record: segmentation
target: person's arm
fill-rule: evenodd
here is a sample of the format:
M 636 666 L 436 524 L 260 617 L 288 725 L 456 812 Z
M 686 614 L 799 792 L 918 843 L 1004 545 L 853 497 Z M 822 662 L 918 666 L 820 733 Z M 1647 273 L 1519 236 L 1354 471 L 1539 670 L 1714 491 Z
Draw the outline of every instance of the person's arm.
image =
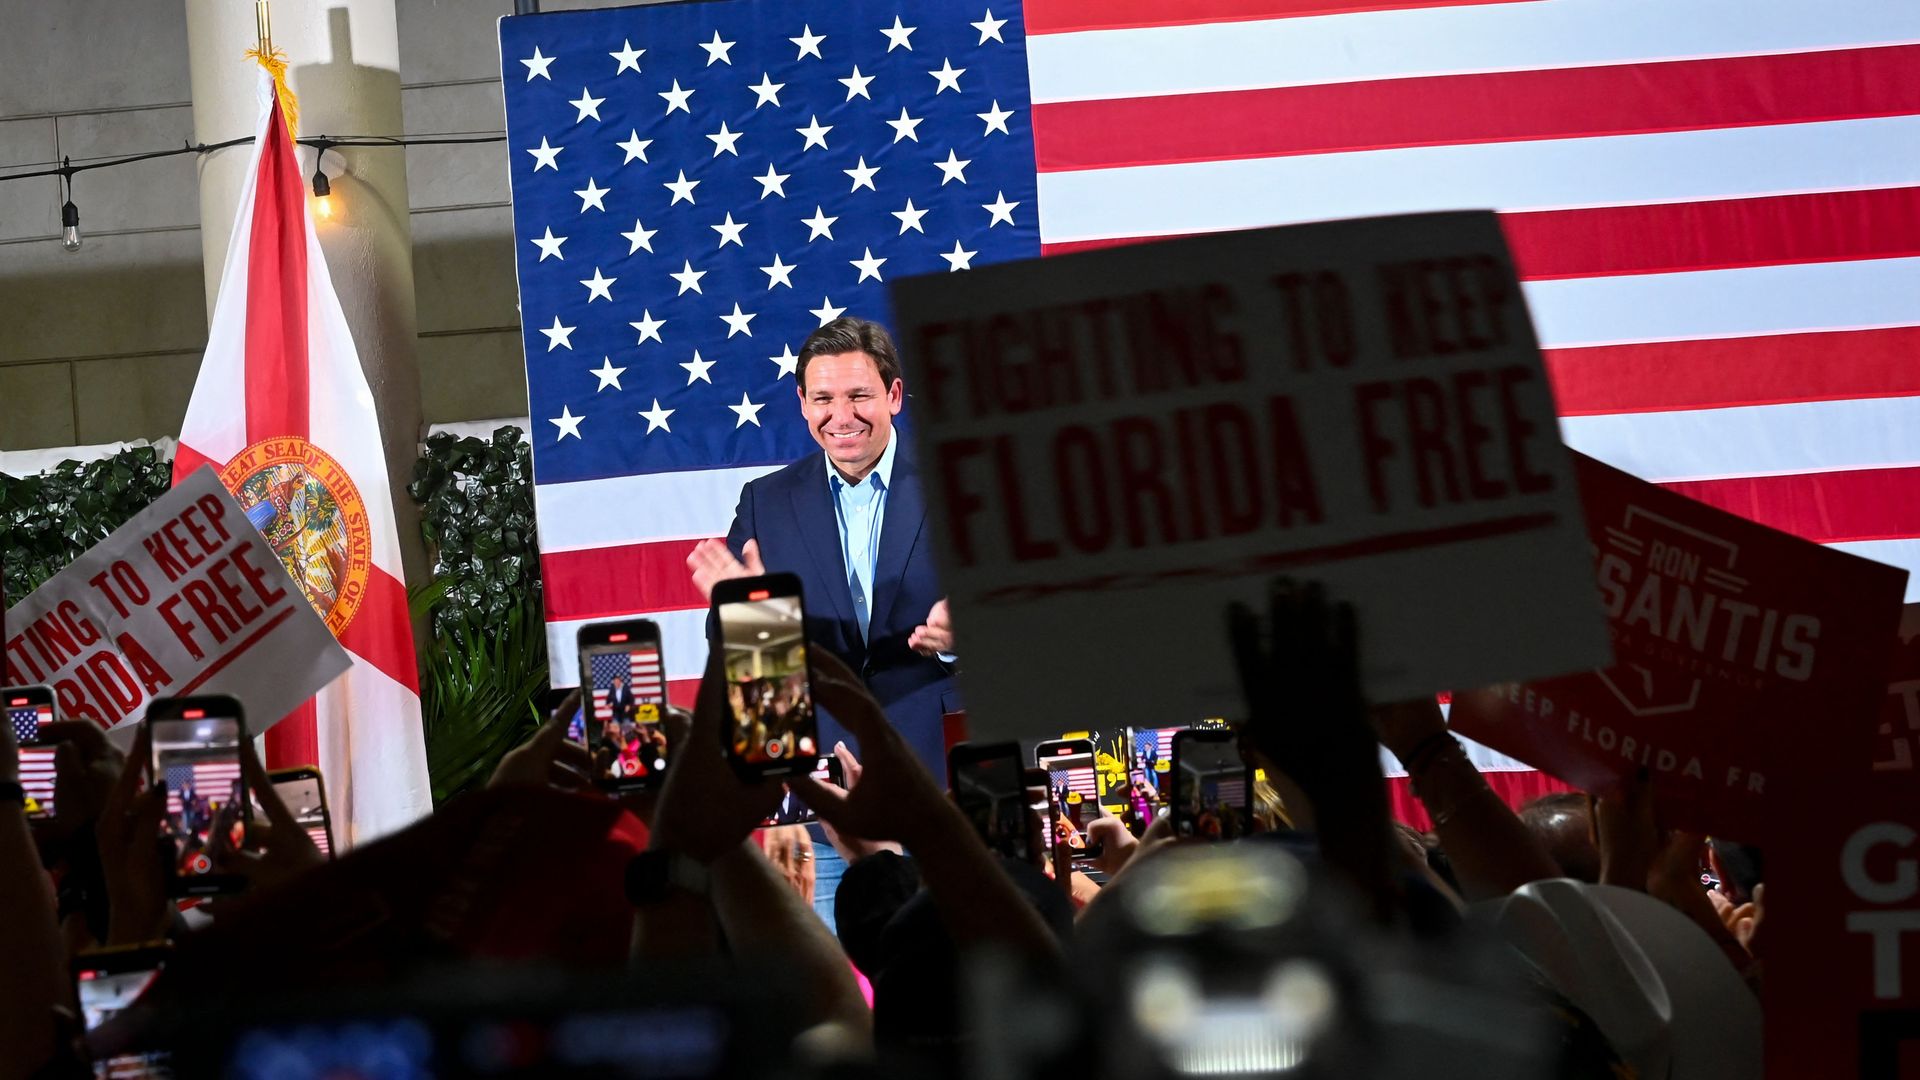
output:
M 94 832 L 109 904 L 107 945 L 139 945 L 165 936 L 174 910 L 166 894 L 166 871 L 157 837 L 161 834 L 167 795 L 159 783 L 140 789 L 151 750 L 151 728 L 142 723 L 120 774 L 103 808 Z
M 1322 858 L 1351 881 L 1371 901 L 1377 921 L 1390 921 L 1400 904 L 1401 893 L 1385 787 L 1360 685 L 1357 630 L 1350 605 L 1330 603 L 1320 586 L 1278 577 L 1271 587 L 1265 620 L 1237 602 L 1228 610 L 1229 638 L 1250 712 L 1243 734 L 1264 757 L 1298 786 L 1311 806 Z
M 51 884 L 42 868 L 22 799 L 0 797 L 0 913 L 0 956 L 7 956 L 6 977 L 0 980 L 0 1077 L 28 1077 L 54 1057 L 59 1033 L 55 1009 L 71 1007 L 64 953 Z M 10 785 L 19 783 L 18 748 L 10 725 L 0 725 L 0 780 Z
M 722 717 L 728 712 L 722 651 L 711 652 L 690 725 L 678 743 L 649 822 L 649 851 L 688 860 L 706 870 L 709 896 L 674 887 L 663 898 L 637 909 L 632 952 L 635 961 L 682 958 L 716 953 L 719 942 L 711 893 L 715 863 L 739 846 L 778 806 L 782 791 L 779 781 L 742 782 L 724 758 Z
M 814 696 L 859 740 L 863 755 L 860 781 L 844 792 L 799 775 L 789 781 L 821 818 L 842 835 L 901 842 L 914 856 L 922 878 L 957 946 L 995 943 L 1026 957 L 1051 958 L 1059 953 L 1059 943 L 955 805 L 949 801 L 886 718 L 882 709 L 852 670 L 829 653 L 812 651 Z
M 1433 819 L 1434 829 L 1468 901 L 1499 898 L 1530 882 L 1564 876 L 1552 856 L 1512 810 L 1491 788 L 1448 729 L 1434 700 L 1420 699 L 1377 709 L 1373 716 L 1383 744 L 1397 756 L 1408 772 L 1415 791 Z
M 768 960 L 789 969 L 799 976 L 809 1026 L 835 1022 L 864 1038 L 871 1035 L 871 1015 L 836 938 L 756 845 L 744 841 L 714 861 L 711 867 L 711 894 L 713 909 L 731 951 L 737 956 Z

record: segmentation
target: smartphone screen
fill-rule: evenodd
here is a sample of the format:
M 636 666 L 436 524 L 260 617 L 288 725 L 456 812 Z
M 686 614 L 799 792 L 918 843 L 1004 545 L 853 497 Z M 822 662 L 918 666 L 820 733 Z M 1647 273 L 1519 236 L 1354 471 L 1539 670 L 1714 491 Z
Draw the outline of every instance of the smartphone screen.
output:
M 30 819 L 48 818 L 53 815 L 56 780 L 55 754 L 53 746 L 41 744 L 40 729 L 55 720 L 54 696 L 50 687 L 37 686 L 0 689 L 0 701 L 4 702 L 8 721 L 19 748 L 19 781 L 25 789 L 27 797 L 26 812 Z
M 587 749 L 593 761 L 596 784 L 609 789 L 652 787 L 661 781 L 671 758 L 665 718 L 666 699 L 663 661 L 657 626 L 645 620 L 583 627 L 579 634 L 580 668 L 584 701 L 581 714 L 568 734 Z
M 1036 860 L 1030 814 L 1030 801 L 1019 744 L 1011 742 L 974 747 L 963 743 L 949 753 L 953 799 L 991 850 L 1009 858 L 1030 862 Z
M 171 843 L 170 874 L 177 895 L 196 895 L 240 888 L 245 883 L 217 871 L 220 852 L 238 850 L 245 842 L 249 815 L 239 749 L 245 730 L 238 715 L 221 715 L 213 708 L 188 707 L 171 716 L 150 716 L 148 722 L 152 727 L 152 780 L 165 785 L 166 797 L 162 831 Z
M 325 801 L 322 782 L 318 773 L 303 769 L 299 775 L 274 776 L 272 785 L 274 790 L 323 855 L 331 858 L 333 854 L 330 817 Z
M 1076 827 L 1082 828 L 1098 814 L 1094 807 L 1099 797 L 1099 784 L 1095 769 L 1094 746 L 1091 739 L 1077 738 L 1040 743 L 1036 748 L 1035 764 L 1049 773 L 1059 810 L 1073 822 Z
M 1240 756 L 1236 741 L 1230 733 L 1189 731 L 1176 736 L 1173 746 L 1173 825 L 1177 836 L 1224 840 L 1236 839 L 1252 832 L 1252 770 Z
M 161 971 L 167 950 L 159 947 L 143 947 L 79 955 L 74 962 L 75 987 L 85 1029 L 91 1035 L 118 1014 L 139 1002 Z M 94 1076 L 104 1078 L 167 1078 L 174 1075 L 168 1066 L 169 1056 L 163 1051 L 112 1054 L 94 1061 Z
M 819 754 L 817 728 L 810 686 L 803 606 L 798 581 L 791 575 L 770 575 L 761 578 L 737 579 L 716 585 L 714 596 L 725 654 L 726 690 L 732 723 L 728 744 L 735 763 L 744 770 L 762 775 L 780 775 L 812 767 Z
M 817 820 L 817 816 L 790 787 L 784 792 L 780 807 L 762 822 L 761 827 L 768 827 L 803 824 Z M 838 758 L 831 756 L 821 758 L 811 773 L 813 779 L 844 787 L 843 773 Z

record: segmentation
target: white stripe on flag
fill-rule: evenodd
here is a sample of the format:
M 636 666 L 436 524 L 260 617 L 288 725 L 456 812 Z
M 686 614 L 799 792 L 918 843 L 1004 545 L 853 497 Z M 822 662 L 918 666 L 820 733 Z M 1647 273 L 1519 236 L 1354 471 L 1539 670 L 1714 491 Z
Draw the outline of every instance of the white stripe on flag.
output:
M 778 470 L 779 465 L 628 476 L 570 483 L 537 485 L 535 491 L 537 517 L 540 524 L 543 554 L 670 539 L 700 539 L 724 535 L 730 527 L 742 487 L 748 481 Z
M 1905 599 L 1906 603 L 1920 603 L 1920 539 L 1895 539 L 1887 540 L 1838 542 L 1828 546 L 1865 558 L 1905 569 L 1909 574 Z
M 1568 446 L 1654 482 L 1805 473 L 1920 464 L 1920 397 L 1890 397 L 1692 410 L 1560 417 L 1561 435 Z
M 1764 335 L 1815 330 L 1860 329 L 1920 324 L 1920 258 L 1904 258 L 1807 263 L 1684 272 L 1572 278 L 1523 283 L 1537 335 L 1545 348 Z
M 1039 178 L 1041 239 L 1049 243 L 1100 238 L 1198 233 L 1316 220 L 1465 208 L 1528 210 L 1707 200 L 1741 196 L 1907 186 L 1920 174 L 1920 115 L 1633 135 L 1451 145 L 1043 173 Z
M 1920 5 L 1900 0 L 1655 0 L 1556 0 L 1532 3 L 1469 4 L 1307 17 L 1030 36 L 1027 45 L 1034 102 L 1153 96 L 1224 89 L 1304 85 L 1477 72 L 1527 70 L 1681 59 L 1827 50 L 1868 45 L 1920 41 Z

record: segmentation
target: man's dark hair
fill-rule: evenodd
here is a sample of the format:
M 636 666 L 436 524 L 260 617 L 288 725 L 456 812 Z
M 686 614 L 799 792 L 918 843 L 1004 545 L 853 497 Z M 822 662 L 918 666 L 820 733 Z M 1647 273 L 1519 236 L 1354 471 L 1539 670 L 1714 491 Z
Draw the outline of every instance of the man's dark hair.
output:
M 1590 835 L 1590 810 L 1586 795 L 1576 792 L 1554 792 L 1537 797 L 1523 806 L 1517 814 L 1523 823 L 1541 842 L 1566 876 L 1588 883 L 1597 883 L 1599 878 L 1599 853 Z
M 879 323 L 853 316 L 842 316 L 820 327 L 809 336 L 799 352 L 796 373 L 797 384 L 804 390 L 806 368 L 811 358 L 862 351 L 874 360 L 884 389 L 890 388 L 895 381 L 903 378 L 896 345 L 887 329 Z

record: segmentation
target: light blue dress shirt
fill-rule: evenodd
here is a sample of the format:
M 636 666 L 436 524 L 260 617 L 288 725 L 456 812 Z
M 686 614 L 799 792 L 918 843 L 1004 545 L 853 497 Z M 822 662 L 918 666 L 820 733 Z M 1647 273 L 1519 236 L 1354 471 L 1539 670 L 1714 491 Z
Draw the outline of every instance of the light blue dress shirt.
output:
M 826 459 L 829 483 L 834 499 L 843 559 L 857 624 L 864 640 L 868 638 L 879 545 L 898 439 L 890 435 L 887 447 L 873 470 L 858 484 L 847 483 L 829 455 Z

